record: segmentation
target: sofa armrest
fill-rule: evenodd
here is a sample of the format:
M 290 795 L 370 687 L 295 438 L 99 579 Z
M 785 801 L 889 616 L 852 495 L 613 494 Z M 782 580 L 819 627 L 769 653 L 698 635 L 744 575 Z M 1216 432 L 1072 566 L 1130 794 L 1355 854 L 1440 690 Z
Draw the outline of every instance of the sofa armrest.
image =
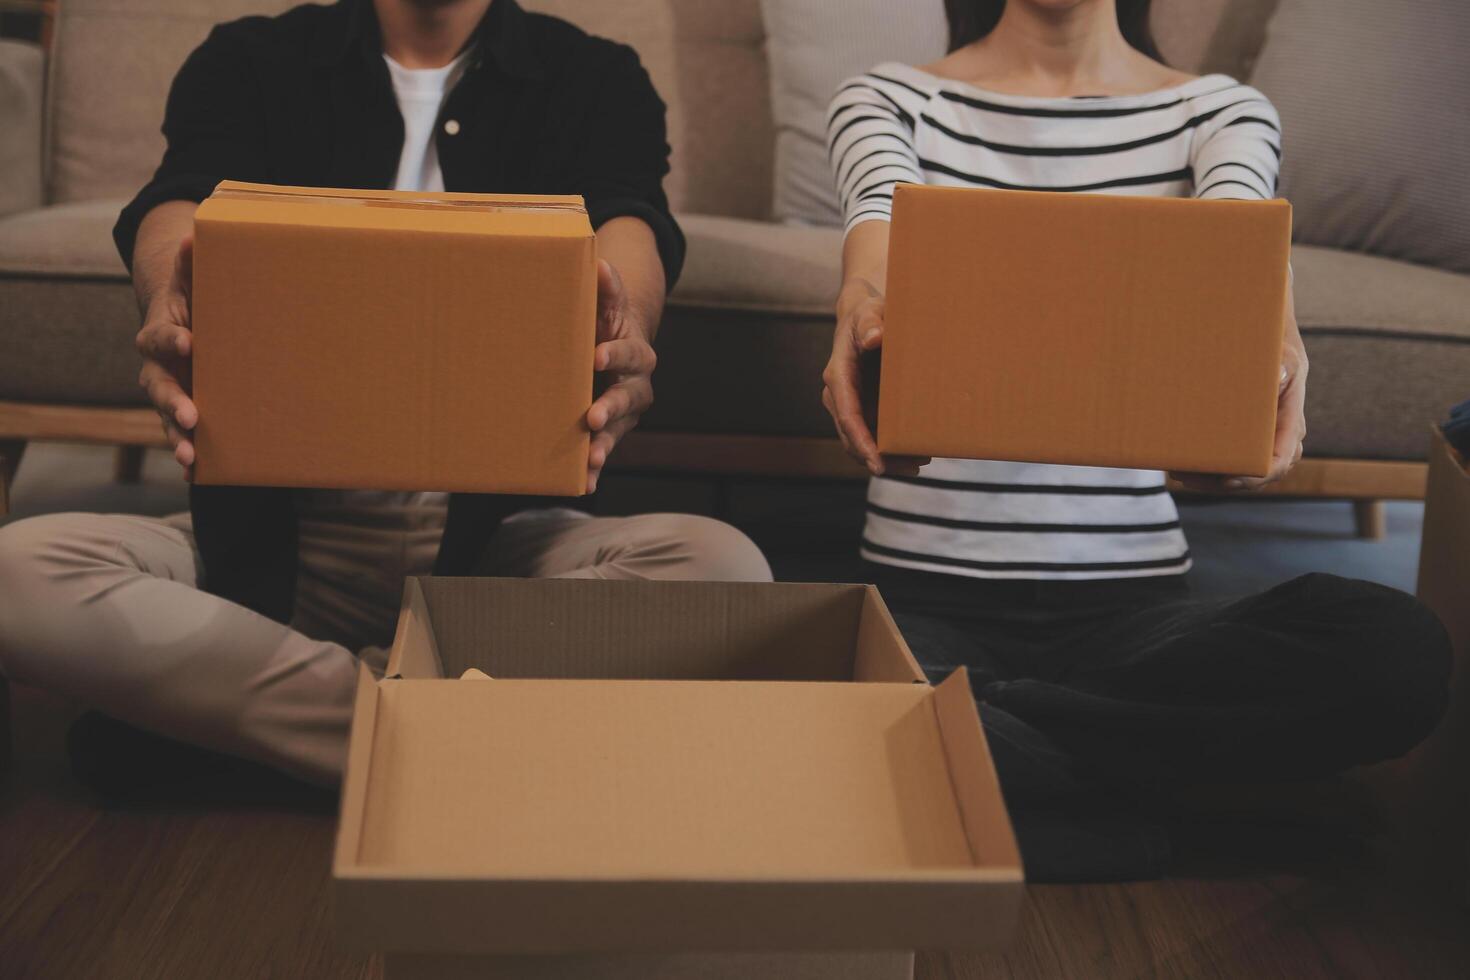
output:
M 677 216 L 688 241 L 688 252 L 683 274 L 670 299 L 670 306 L 740 310 L 832 318 L 840 284 L 842 229 L 796 226 L 718 216 L 682 214 Z
M 38 45 L 0 38 L 0 132 L 5 135 L 0 141 L 0 216 L 40 206 L 43 200 L 42 165 L 42 136 L 44 69 L 44 54 Z

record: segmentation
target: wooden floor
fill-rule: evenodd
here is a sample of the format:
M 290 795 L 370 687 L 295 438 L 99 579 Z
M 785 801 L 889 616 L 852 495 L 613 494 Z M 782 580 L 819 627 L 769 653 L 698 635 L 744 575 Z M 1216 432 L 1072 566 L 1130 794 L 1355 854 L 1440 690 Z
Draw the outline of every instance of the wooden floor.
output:
M 332 938 L 328 867 L 335 815 L 325 810 L 271 808 L 100 810 L 69 777 L 59 751 L 70 711 L 25 689 L 12 689 L 14 757 L 0 787 L 0 978 L 33 978 L 376 978 L 378 962 L 338 952 Z M 1007 954 L 921 957 L 920 980 L 1001 978 L 1181 978 L 1427 980 L 1470 977 L 1470 911 L 1393 884 L 1364 862 L 1267 876 L 1227 868 L 1208 877 L 1123 886 L 1032 886 L 1021 931 Z

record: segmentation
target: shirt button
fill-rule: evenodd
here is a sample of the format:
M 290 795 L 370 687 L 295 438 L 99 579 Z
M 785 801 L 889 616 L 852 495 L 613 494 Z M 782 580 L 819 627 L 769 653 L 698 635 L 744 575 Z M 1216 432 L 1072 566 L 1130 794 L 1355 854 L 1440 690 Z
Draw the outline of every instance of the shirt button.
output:
M 450 136 L 456 135 L 460 132 L 461 126 L 458 120 L 452 119 L 448 119 L 444 124 L 443 128 L 445 133 Z

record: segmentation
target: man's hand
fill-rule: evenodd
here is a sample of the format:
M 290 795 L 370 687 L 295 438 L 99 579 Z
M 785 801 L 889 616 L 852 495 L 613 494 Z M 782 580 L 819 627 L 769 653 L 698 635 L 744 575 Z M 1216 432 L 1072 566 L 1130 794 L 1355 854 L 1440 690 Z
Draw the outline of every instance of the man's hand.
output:
M 598 264 L 597 344 L 594 355 L 594 370 L 605 376 L 605 388 L 589 409 L 586 418 L 592 437 L 589 455 L 587 493 L 595 491 L 603 468 L 616 443 L 637 425 L 639 418 L 653 403 L 652 374 L 656 365 L 656 355 L 649 341 L 651 331 L 648 324 L 639 323 L 619 272 L 607 260 L 599 259 Z
M 169 280 L 150 295 L 142 327 L 136 337 L 136 347 L 145 360 L 138 379 L 160 416 L 176 460 L 184 469 L 185 479 L 192 479 L 195 455 L 191 434 L 198 421 L 198 410 L 190 396 L 192 339 L 190 313 L 192 274 L 193 242 L 191 234 L 180 241 Z
M 882 343 L 884 323 L 884 298 L 871 284 L 854 282 L 845 288 L 838 304 L 838 319 L 831 356 L 823 374 L 822 402 L 833 419 L 839 437 L 846 452 L 867 467 L 872 475 L 916 475 L 920 467 L 930 461 L 926 458 L 882 455 L 864 418 L 861 400 L 860 359 L 864 353 L 878 350 Z

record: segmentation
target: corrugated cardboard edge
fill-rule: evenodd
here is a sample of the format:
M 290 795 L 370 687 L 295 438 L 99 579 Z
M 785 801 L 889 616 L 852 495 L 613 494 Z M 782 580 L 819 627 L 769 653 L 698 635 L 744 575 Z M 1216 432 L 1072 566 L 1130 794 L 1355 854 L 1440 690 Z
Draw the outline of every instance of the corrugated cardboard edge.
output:
M 1180 458 L 1166 458 L 1150 453 L 1072 451 L 1059 453 L 1044 447 L 1024 454 L 991 452 L 984 457 L 987 461 L 1026 463 L 1065 466 L 1083 466 L 1179 472 L 1209 472 L 1199 468 L 1196 462 Z M 913 443 L 903 439 L 885 441 L 879 438 L 880 453 L 896 455 L 923 455 L 935 458 L 978 459 L 971 447 L 949 443 L 944 440 L 928 440 Z M 1274 456 L 1274 446 L 1268 444 L 1265 450 L 1265 463 L 1259 457 L 1238 459 L 1239 465 L 1227 467 L 1216 475 L 1263 477 L 1269 473 L 1271 460 Z
M 1465 791 L 1464 773 L 1470 764 L 1470 588 L 1470 474 L 1466 458 L 1453 447 L 1437 424 L 1433 426 L 1430 446 L 1416 596 L 1437 616 L 1450 638 L 1452 657 L 1448 707 L 1435 730 L 1408 755 L 1371 769 L 1395 819 L 1397 833 L 1388 841 L 1391 857 L 1402 862 L 1414 877 L 1465 894 L 1470 862 L 1470 794 Z
M 853 672 L 854 679 L 875 682 L 909 683 L 922 684 L 927 683 L 927 678 L 917 662 L 877 588 L 866 584 L 863 588 L 863 601 L 859 614 Z M 895 665 L 890 658 L 881 656 L 874 649 L 874 639 L 892 642 L 902 656 L 902 663 Z
M 337 836 L 333 859 L 333 873 L 337 886 L 334 891 L 340 893 L 344 874 L 358 863 L 362 828 L 376 729 L 379 683 L 367 665 L 360 665 L 350 732 L 344 782 L 341 795 Z M 339 897 L 337 912 L 339 918 L 343 915 L 342 904 Z
M 911 221 L 905 217 L 911 197 L 910 185 L 901 182 L 894 187 L 890 212 L 889 240 L 885 261 L 885 300 L 888 311 L 902 306 L 903 299 L 902 292 L 906 287 L 903 277 L 894 275 L 895 255 L 902 256 L 905 250 L 911 248 L 906 242 Z M 873 408 L 873 436 L 880 453 L 899 453 L 891 434 L 896 426 L 902 423 L 901 407 L 896 405 L 894 397 L 884 398 L 881 372 L 877 382 L 876 404 Z M 893 328 L 894 318 L 886 315 L 884 328 L 885 345 L 892 349 L 895 335 Z M 882 352 L 882 359 L 892 365 L 893 357 L 886 352 Z M 897 286 L 899 303 L 895 304 L 895 286 Z
M 351 871 L 358 864 L 368 788 L 372 775 L 372 765 L 382 683 L 365 664 L 360 664 L 352 717 L 333 862 L 334 896 L 339 935 L 347 932 L 354 914 L 352 910 L 354 891 L 358 886 Z M 387 680 L 402 676 L 406 667 L 414 677 L 443 677 L 443 671 L 422 587 L 417 577 L 406 578 L 398 623 L 385 674 Z
M 438 648 L 422 584 L 417 576 L 406 579 L 397 629 L 385 672 L 387 678 L 406 677 L 420 679 L 434 679 L 446 677 Z
M 1290 253 L 1293 222 L 1293 210 L 1290 202 L 1279 197 L 1260 202 L 1249 202 L 1277 206 L 1285 215 L 1279 218 L 1285 225 L 1282 241 L 1283 252 L 1279 282 L 1272 285 L 1280 290 L 1282 312 L 1276 338 L 1278 347 L 1284 357 L 1288 316 L 1294 316 L 1293 301 L 1293 277 L 1290 264 Z M 1272 402 L 1271 438 L 1267 440 L 1261 459 L 1255 465 L 1242 467 L 1239 473 L 1226 474 L 1254 477 L 1265 477 L 1269 474 L 1275 459 L 1275 437 L 1280 410 L 1280 391 L 1278 386 L 1277 396 Z
M 230 180 L 223 180 L 216 185 L 210 195 L 245 197 L 254 194 L 266 198 L 296 197 L 319 200 L 328 198 L 349 201 L 411 202 L 483 205 L 510 207 L 554 207 L 585 211 L 585 199 L 580 195 L 488 194 L 468 192 L 400 191 L 382 189 L 362 189 L 280 185 Z
M 587 325 L 577 357 L 587 366 L 582 391 L 582 402 L 586 407 L 582 409 L 581 422 L 582 438 L 580 446 L 580 465 L 568 467 L 564 489 L 558 492 L 563 496 L 580 497 L 588 495 L 587 468 L 589 464 L 591 443 L 594 435 L 587 422 L 587 414 L 597 395 L 594 366 L 596 357 L 599 266 L 596 234 L 588 218 L 588 235 L 583 244 L 586 273 L 578 316 L 581 322 Z
M 935 688 L 932 699 L 954 793 L 975 865 L 995 867 L 1001 875 L 1011 872 L 1018 887 L 1024 878 L 1021 859 L 1004 804 L 998 777 L 991 758 L 965 668 L 959 668 Z

